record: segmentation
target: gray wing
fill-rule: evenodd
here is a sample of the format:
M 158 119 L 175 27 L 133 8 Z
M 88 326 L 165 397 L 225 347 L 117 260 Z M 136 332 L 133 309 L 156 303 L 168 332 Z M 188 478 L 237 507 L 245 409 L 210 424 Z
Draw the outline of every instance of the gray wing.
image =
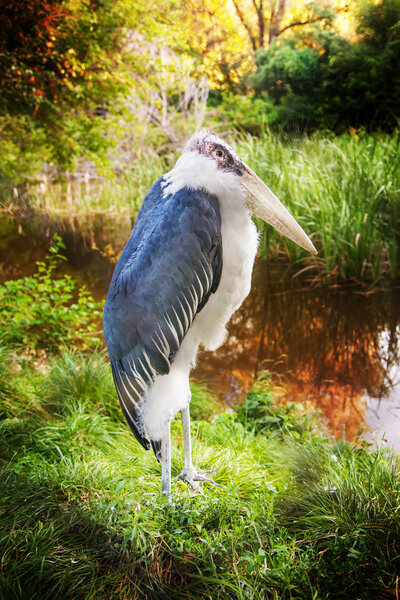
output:
M 166 198 L 163 213 L 158 210 L 156 217 L 146 208 L 146 222 L 140 221 L 139 235 L 135 234 L 136 225 L 120 259 L 110 286 L 103 317 L 105 337 L 110 357 L 115 385 L 122 408 L 133 433 L 147 450 L 150 446 L 139 417 L 138 403 L 157 375 L 167 373 L 194 318 L 206 303 L 209 297 L 218 287 L 222 269 L 222 248 L 219 207 L 217 198 L 202 190 L 190 190 L 186 188 Z M 152 444 L 157 457 L 159 453 L 159 444 L 152 440 Z

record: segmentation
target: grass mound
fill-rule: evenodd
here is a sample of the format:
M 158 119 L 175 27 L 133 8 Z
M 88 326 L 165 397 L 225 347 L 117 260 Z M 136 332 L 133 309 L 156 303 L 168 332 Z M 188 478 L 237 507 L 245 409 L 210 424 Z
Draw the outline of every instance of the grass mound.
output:
M 0 598 L 42 600 L 180 598 L 239 599 L 256 598 L 390 598 L 395 594 L 400 544 L 398 508 L 400 497 L 398 460 L 381 452 L 330 440 L 319 430 L 316 417 L 300 414 L 295 406 L 276 406 L 267 377 L 258 382 L 237 414 L 218 414 L 216 401 L 198 383 L 192 388 L 196 418 L 193 424 L 194 462 L 201 469 L 216 468 L 215 478 L 222 487 L 203 486 L 203 493 L 193 494 L 183 482 L 176 481 L 173 487 L 174 505 L 168 506 L 160 494 L 160 465 L 135 442 L 120 414 L 106 362 L 101 354 L 66 353 L 53 360 L 49 375 L 35 372 L 27 366 L 17 375 L 5 374 L 8 357 L 0 353 L 0 382 L 3 390 L 11 390 L 8 410 L 1 413 L 0 432 L 0 545 L 1 549 Z M 181 429 L 178 420 L 172 424 L 174 475 L 183 468 Z M 21 409 L 21 393 L 26 402 L 26 410 Z

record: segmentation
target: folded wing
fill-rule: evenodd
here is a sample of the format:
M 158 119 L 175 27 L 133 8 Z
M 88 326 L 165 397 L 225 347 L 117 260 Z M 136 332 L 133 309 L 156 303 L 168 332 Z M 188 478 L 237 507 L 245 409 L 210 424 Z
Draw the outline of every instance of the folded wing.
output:
M 156 376 L 167 373 L 194 318 L 206 303 L 209 297 L 218 287 L 222 269 L 222 248 L 219 207 L 217 198 L 204 191 L 184 188 L 173 195 L 162 198 L 162 179 L 150 191 L 144 202 L 131 236 L 118 262 L 109 290 L 103 316 L 105 338 L 109 352 L 116 389 L 124 413 L 133 433 L 147 450 L 150 446 L 140 416 L 139 403 Z M 152 445 L 157 455 L 157 446 Z

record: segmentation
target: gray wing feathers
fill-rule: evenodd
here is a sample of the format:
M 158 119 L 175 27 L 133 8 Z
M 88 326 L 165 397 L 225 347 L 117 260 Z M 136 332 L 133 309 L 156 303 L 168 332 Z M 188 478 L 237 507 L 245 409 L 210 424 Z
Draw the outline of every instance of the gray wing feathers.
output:
M 157 224 L 152 223 L 152 232 L 146 239 L 146 244 L 134 243 L 135 227 L 120 260 L 126 260 L 125 265 L 117 265 L 116 272 L 119 276 L 112 280 L 104 312 L 104 330 L 111 361 L 115 385 L 122 408 L 133 433 L 147 450 L 150 446 L 141 422 L 139 404 L 157 375 L 168 373 L 184 337 L 197 313 L 203 308 L 211 293 L 217 289 L 222 269 L 222 248 L 218 200 L 204 191 L 182 190 L 169 199 L 169 203 Z M 153 445 L 156 455 L 158 447 Z

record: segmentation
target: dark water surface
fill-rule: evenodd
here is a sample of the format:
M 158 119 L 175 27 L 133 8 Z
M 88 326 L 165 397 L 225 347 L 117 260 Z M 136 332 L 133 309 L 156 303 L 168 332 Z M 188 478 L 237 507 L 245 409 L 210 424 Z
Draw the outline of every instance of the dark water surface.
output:
M 264 369 L 272 372 L 284 398 L 320 408 L 333 432 L 338 438 L 345 433 L 349 439 L 354 439 L 360 427 L 366 426 L 365 438 L 373 442 L 384 442 L 400 450 L 400 289 L 364 294 L 352 289 L 321 290 L 289 276 L 283 277 L 284 267 L 271 266 L 259 259 L 254 271 L 252 292 L 230 323 L 228 341 L 215 353 L 202 352 L 193 375 L 218 391 L 228 403 L 235 404 L 243 398 L 255 375 Z M 117 257 L 129 235 L 133 224 L 132 216 L 116 217 L 108 213 L 76 217 L 65 215 L 56 218 L 30 213 L 17 217 L 0 212 L 0 277 L 2 281 L 32 273 L 35 269 L 35 261 L 44 258 L 53 235 L 57 231 L 64 240 L 68 261 L 61 264 L 62 268 L 88 287 L 96 298 L 103 298 L 107 291 Z

